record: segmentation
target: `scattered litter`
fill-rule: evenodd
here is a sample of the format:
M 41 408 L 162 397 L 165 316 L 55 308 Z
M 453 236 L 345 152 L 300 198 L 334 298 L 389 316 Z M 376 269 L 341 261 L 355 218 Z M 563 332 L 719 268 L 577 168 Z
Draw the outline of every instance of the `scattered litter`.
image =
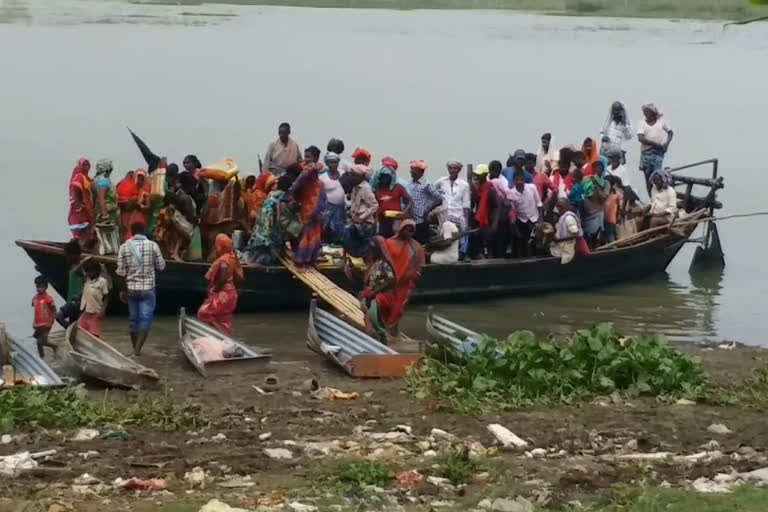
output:
M 82 452 L 78 454 L 81 459 L 87 460 L 92 458 L 97 457 L 101 454 L 97 451 L 96 451 L 91 450 L 86 452 Z
M 312 392 L 316 391 L 321 388 L 320 387 L 319 383 L 316 379 L 313 378 L 303 381 L 301 388 L 302 390 Z
M 433 508 L 443 508 L 454 507 L 456 503 L 454 501 L 442 500 L 438 500 L 430 502 L 430 506 Z
M 99 436 L 99 431 L 94 429 L 79 429 L 75 435 L 72 439 L 72 441 L 89 441 L 94 439 Z
M 695 491 L 703 493 L 730 493 L 734 486 L 734 482 L 718 482 L 708 479 L 705 476 L 693 481 L 692 486 Z
M 303 504 L 299 502 L 291 502 L 286 506 L 295 512 L 314 512 L 319 509 L 315 506 Z
M 252 385 L 252 388 L 262 395 L 268 395 L 272 393 L 269 393 L 260 387 L 255 385 Z
M 278 376 L 273 374 L 274 375 L 267 375 L 264 379 L 263 390 L 267 392 L 272 392 L 280 390 L 280 382 Z
M 490 510 L 492 507 L 492 501 L 489 499 L 483 499 L 478 503 L 477 507 L 484 510 Z
M 482 473 L 475 474 L 472 479 L 473 483 L 478 484 L 485 484 L 489 481 L 490 477 L 490 473 L 488 472 L 480 472 Z
M 263 433 L 258 436 L 259 441 L 262 442 L 269 440 L 272 436 L 272 433 L 270 432 L 265 432 L 267 433 Z
M 220 501 L 216 499 L 212 499 L 198 511 L 200 512 L 247 512 L 247 510 L 240 508 L 234 508 L 225 503 Z
M 100 439 L 109 440 L 120 440 L 125 441 L 131 439 L 131 434 L 123 430 L 109 430 L 100 436 Z
M 395 479 L 401 487 L 415 487 L 421 484 L 424 480 L 424 476 L 416 470 L 410 470 L 395 474 Z
M 528 446 L 528 442 L 522 439 L 512 432 L 500 424 L 491 424 L 487 426 L 488 431 L 506 448 L 511 447 L 515 447 L 520 448 Z
M 65 512 L 67 511 L 72 510 L 71 507 L 66 507 L 63 505 L 56 503 L 54 504 L 53 504 L 48 508 L 47 512 Z
M 279 460 L 282 459 L 292 459 L 293 455 L 291 451 L 287 449 L 283 448 L 268 448 L 263 450 L 264 454 L 271 459 Z
M 436 428 L 433 428 L 430 433 L 435 439 L 450 442 L 456 441 L 456 436 L 453 435 L 444 430 Z
M 382 433 L 373 433 L 369 434 L 369 438 L 374 441 L 388 441 L 394 443 L 405 443 L 410 441 L 411 439 L 409 435 L 405 433 L 397 431 Z
M 328 387 L 322 387 L 310 393 L 311 396 L 316 399 L 335 400 L 350 400 L 357 399 L 360 395 L 356 392 L 349 392 L 351 393 L 344 392 L 336 388 Z
M 11 435 L 5 434 L 0 437 L 0 444 L 7 445 L 5 444 L 9 444 L 13 441 L 13 437 Z
M 434 450 L 428 450 L 423 453 L 424 458 L 425 457 L 433 457 L 437 456 L 437 452 Z
M 291 393 L 292 397 L 297 398 L 299 398 L 303 396 L 301 392 L 299 391 L 292 391 Z
M 432 476 L 427 477 L 427 482 L 441 489 L 450 488 L 454 487 L 451 484 L 449 479 L 440 477 Z
M 167 488 L 165 480 L 159 479 L 141 479 L 134 477 L 127 480 L 119 478 L 113 482 L 115 486 L 127 490 L 146 490 L 159 491 L 164 490 Z
M 533 512 L 534 508 L 532 503 L 524 498 L 520 497 L 513 500 L 511 499 L 503 499 L 501 498 L 494 500 L 492 505 L 491 510 L 495 512 Z
M 607 454 L 600 457 L 604 459 L 629 460 L 661 460 L 674 455 L 670 452 L 655 452 L 653 453 L 637 453 L 614 455 Z
M 763 468 L 757 469 L 752 471 L 740 474 L 740 477 L 749 482 L 766 484 L 768 481 L 768 466 Z
M 99 479 L 94 477 L 88 473 L 83 473 L 83 474 L 75 478 L 73 482 L 76 485 L 94 485 L 102 482 Z
M 282 508 L 286 501 L 284 496 L 280 493 L 276 491 L 272 491 L 271 493 L 252 499 L 247 499 L 245 504 L 250 507 L 265 507 L 270 508 L 277 507 Z
M 397 425 L 394 429 L 394 431 L 401 432 L 406 434 L 410 436 L 412 435 L 412 427 L 408 425 L 406 425 L 400 424 L 402 425 Z
M 696 402 L 694 401 L 682 398 L 680 399 L 679 399 L 674 403 L 677 405 L 685 405 L 687 406 L 692 405 L 696 405 Z
M 217 486 L 225 488 L 245 488 L 254 486 L 255 482 L 252 481 L 250 476 L 246 476 L 242 478 L 237 478 L 218 483 Z
M 195 487 L 202 489 L 204 489 L 209 478 L 208 474 L 199 466 L 193 468 L 192 472 L 186 472 L 184 476 L 184 480 L 190 485 L 194 488 Z
M 330 455 L 333 452 L 341 450 L 340 441 L 334 440 L 335 441 L 321 442 L 308 442 L 303 444 L 303 449 L 307 456 L 314 457 L 322 457 Z
M 57 450 L 49 450 L 41 452 L 31 453 L 27 451 L 5 456 L 0 456 L 0 475 L 16 476 L 25 470 L 38 468 L 38 464 L 35 459 L 42 458 L 55 454 Z
M 223 433 L 219 433 L 217 434 L 211 438 L 211 441 L 216 442 L 222 442 L 226 440 L 228 438 Z
M 532 450 L 525 453 L 526 457 L 531 458 L 540 458 L 544 457 L 548 454 L 547 453 L 546 449 L 542 448 L 537 448 Z
M 711 424 L 706 430 L 711 433 L 720 435 L 724 435 L 732 433 L 732 432 L 728 427 L 723 424 Z

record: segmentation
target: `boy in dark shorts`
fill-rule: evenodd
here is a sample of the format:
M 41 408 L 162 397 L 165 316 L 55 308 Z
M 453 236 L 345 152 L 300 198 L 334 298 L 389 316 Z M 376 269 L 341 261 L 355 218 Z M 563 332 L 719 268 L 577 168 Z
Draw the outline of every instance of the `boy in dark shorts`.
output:
M 44 358 L 44 347 L 47 346 L 52 348 L 56 353 L 57 347 L 48 342 L 48 336 L 56 316 L 56 307 L 53 298 L 47 293 L 48 283 L 44 276 L 38 276 L 35 280 L 35 284 L 37 291 L 32 300 L 32 305 L 34 309 L 33 336 L 36 339 L 39 357 Z

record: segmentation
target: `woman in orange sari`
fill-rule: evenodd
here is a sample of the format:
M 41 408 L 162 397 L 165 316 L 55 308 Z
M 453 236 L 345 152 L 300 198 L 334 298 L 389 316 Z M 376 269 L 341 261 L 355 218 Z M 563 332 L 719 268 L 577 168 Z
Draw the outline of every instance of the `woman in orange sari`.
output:
M 394 285 L 389 285 L 386 267 L 375 269 L 374 275 L 369 275 L 364 293 L 364 299 L 368 306 L 368 319 L 381 340 L 386 332 L 397 335 L 399 322 L 425 263 L 425 253 L 423 248 L 413 237 L 415 226 L 413 219 L 402 219 L 395 224 L 395 236 L 388 239 L 374 237 L 374 253 L 378 253 L 378 258 L 386 263 L 394 272 Z M 376 281 L 380 281 L 382 286 L 377 286 Z
M 68 217 L 68 221 L 73 238 L 77 240 L 82 249 L 88 249 L 94 240 L 94 208 L 91 190 L 92 181 L 88 175 L 91 166 L 89 160 L 85 158 L 80 158 L 72 172 L 69 184 L 69 199 L 70 207 Z
M 124 179 L 119 182 L 116 188 L 118 205 L 121 212 L 120 218 L 124 242 L 133 236 L 130 228 L 133 223 L 143 223 L 146 227 L 151 206 L 149 198 L 150 184 L 147 178 L 147 172 L 143 169 L 138 169 L 128 173 Z
M 592 164 L 598 161 L 599 156 L 599 146 L 594 138 L 587 137 L 584 141 L 581 150 L 585 157 L 586 161 L 583 168 L 584 176 L 588 176 L 593 175 Z
M 246 179 L 244 189 L 242 193 L 243 198 L 248 208 L 249 218 L 249 231 L 252 229 L 264 202 L 271 191 L 277 184 L 277 178 L 269 171 L 265 169 L 258 177 L 250 176 Z
M 235 284 L 244 279 L 243 271 L 237 258 L 233 251 L 231 239 L 224 233 L 216 235 L 215 244 L 216 259 L 204 277 L 209 282 L 208 297 L 198 310 L 198 318 L 209 325 L 229 335 L 233 333 L 232 324 L 233 314 L 237 306 L 238 295 Z

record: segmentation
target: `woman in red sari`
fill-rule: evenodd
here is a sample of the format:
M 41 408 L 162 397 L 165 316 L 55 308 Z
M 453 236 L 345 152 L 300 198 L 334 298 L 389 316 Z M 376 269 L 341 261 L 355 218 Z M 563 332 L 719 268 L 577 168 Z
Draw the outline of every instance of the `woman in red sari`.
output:
M 147 178 L 147 172 L 143 169 L 138 169 L 128 173 L 124 179 L 119 182 L 116 188 L 118 206 L 121 212 L 120 218 L 123 236 L 123 240 L 126 241 L 132 237 L 130 226 L 135 223 L 142 223 L 147 224 L 148 217 L 151 207 L 149 199 L 150 184 Z
M 388 239 L 374 237 L 374 252 L 379 253 L 379 259 L 387 264 L 394 272 L 394 284 L 389 286 L 386 266 L 378 269 L 375 264 L 370 268 L 374 275 L 369 272 L 363 298 L 368 304 L 368 318 L 373 328 L 379 335 L 379 339 L 386 339 L 385 332 L 397 335 L 399 322 L 425 263 L 425 253 L 423 247 L 412 238 L 415 231 L 415 222 L 411 219 L 403 219 L 395 224 L 395 236 Z
M 327 199 L 324 185 L 319 179 L 319 168 L 314 164 L 308 164 L 294 182 L 287 195 L 288 200 L 297 201 L 300 205 L 299 217 L 303 225 L 298 242 L 293 246 L 295 262 L 299 265 L 308 266 L 314 264 L 320 253 L 322 242 L 321 238 L 322 234 L 323 218 L 326 207 Z
M 235 284 L 243 280 L 244 276 L 242 268 L 236 256 L 233 251 L 231 239 L 224 233 L 216 235 L 215 244 L 216 259 L 204 277 L 209 282 L 208 297 L 198 310 L 198 318 L 209 325 L 229 335 L 233 333 L 232 324 L 233 314 L 237 306 L 238 295 Z
M 258 177 L 250 176 L 246 179 L 245 186 L 242 192 L 242 195 L 248 209 L 249 215 L 249 221 L 248 223 L 249 231 L 253 228 L 254 224 L 264 202 L 271 191 L 277 185 L 277 178 L 269 170 L 264 170 Z
M 91 189 L 92 181 L 88 175 L 91 166 L 89 160 L 85 158 L 80 158 L 72 172 L 69 184 L 69 202 L 70 206 L 68 220 L 72 235 L 84 250 L 90 247 L 94 239 L 94 209 Z

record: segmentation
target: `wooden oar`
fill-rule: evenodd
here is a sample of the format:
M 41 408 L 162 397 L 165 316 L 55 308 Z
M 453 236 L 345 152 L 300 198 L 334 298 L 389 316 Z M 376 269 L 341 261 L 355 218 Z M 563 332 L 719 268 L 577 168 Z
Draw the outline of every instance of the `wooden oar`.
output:
M 738 218 L 743 218 L 757 216 L 763 216 L 768 215 L 768 212 L 756 212 L 745 214 L 737 214 L 720 217 L 705 217 L 688 221 L 681 221 L 651 228 L 637 233 L 629 237 L 609 243 L 596 249 L 596 251 L 613 248 L 616 246 L 626 244 L 645 237 L 650 234 L 667 230 L 676 227 L 696 224 L 711 221 L 720 221 Z

